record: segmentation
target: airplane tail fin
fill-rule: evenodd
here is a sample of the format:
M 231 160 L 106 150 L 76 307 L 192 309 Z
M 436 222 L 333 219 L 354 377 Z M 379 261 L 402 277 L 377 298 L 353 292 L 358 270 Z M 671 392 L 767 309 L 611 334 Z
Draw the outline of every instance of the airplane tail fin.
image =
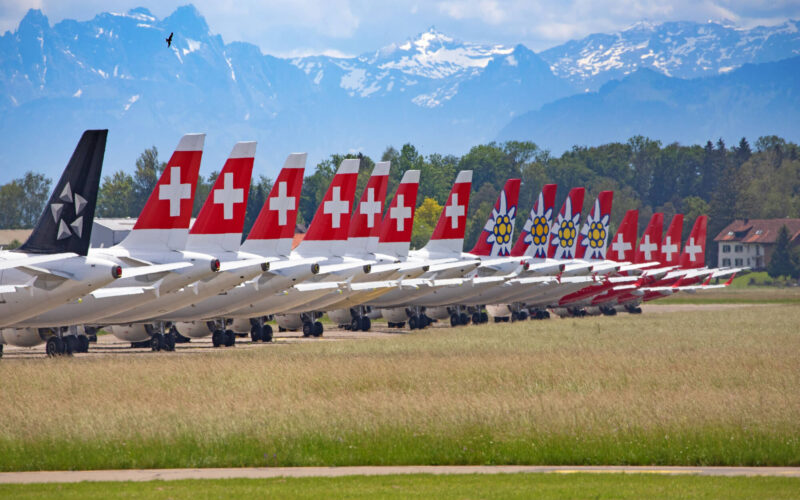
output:
M 461 254 L 463 246 L 472 180 L 472 170 L 462 170 L 458 174 L 436 226 L 429 241 L 424 248 L 430 253 L 440 253 Z
M 312 255 L 340 256 L 345 253 L 350 221 L 351 209 L 355 193 L 360 163 L 360 159 L 346 159 L 341 162 L 335 175 L 306 232 L 303 240 L 296 249 L 297 253 Z
M 707 216 L 701 215 L 696 220 L 689 237 L 685 243 L 681 256 L 679 266 L 684 269 L 699 268 L 705 266 L 705 256 L 707 223 Z
M 108 130 L 87 130 L 83 134 L 39 219 L 35 228 L 20 250 L 26 252 L 47 254 L 73 252 L 79 255 L 87 255 L 89 247 Z
M 638 210 L 635 209 L 627 211 L 611 243 L 609 258 L 618 262 L 633 262 L 634 256 L 634 245 L 638 231 Z
M 578 239 L 578 230 L 583 204 L 585 193 L 585 188 L 580 187 L 571 189 L 555 221 L 551 227 L 550 243 L 548 249 L 548 257 L 559 259 L 572 259 L 575 255 L 575 250 Z
M 673 216 L 661 245 L 660 258 L 661 264 L 665 266 L 676 266 L 679 264 L 681 243 L 683 227 L 683 214 L 677 214 Z
M 495 204 L 494 208 L 474 247 L 469 253 L 480 256 L 509 256 L 512 246 L 511 239 L 513 237 L 521 179 L 508 179 L 505 184 Z
M 640 240 L 639 244 L 637 248 L 634 263 L 643 263 L 657 261 L 659 258 L 659 249 L 661 246 L 663 226 L 663 213 L 654 213 Z
M 239 142 L 233 148 L 189 232 L 187 248 L 197 249 L 201 248 L 228 251 L 237 251 L 240 247 L 256 148 L 257 142 Z
M 550 228 L 552 224 L 557 184 L 548 184 L 543 186 L 538 198 L 530 212 L 517 241 L 511 252 L 512 256 L 530 255 L 535 258 L 543 259 L 547 257 L 547 250 Z
M 389 177 L 390 161 L 376 163 L 362 194 L 361 199 L 356 203 L 354 212 L 351 218 L 349 231 L 348 246 L 351 252 L 366 252 L 375 250 L 380 232 L 381 224 Z
M 242 246 L 243 250 L 267 256 L 286 256 L 290 255 L 295 228 L 307 156 L 307 153 L 295 153 L 288 156 L 246 240 Z
M 377 252 L 403 257 L 408 255 L 413 227 L 420 175 L 420 170 L 407 170 L 403 176 L 381 226 Z
M 181 139 L 166 166 L 153 191 L 150 195 L 134 227 L 123 241 L 118 244 L 126 248 L 139 247 L 151 249 L 181 250 L 185 248 L 193 206 L 204 142 L 205 134 L 186 134 Z
M 586 219 L 582 227 L 578 238 L 579 242 L 576 248 L 575 254 L 577 258 L 584 258 L 590 260 L 604 260 L 606 257 L 606 252 L 609 235 L 609 223 L 613 200 L 613 191 L 603 191 L 598 194 L 591 212 Z

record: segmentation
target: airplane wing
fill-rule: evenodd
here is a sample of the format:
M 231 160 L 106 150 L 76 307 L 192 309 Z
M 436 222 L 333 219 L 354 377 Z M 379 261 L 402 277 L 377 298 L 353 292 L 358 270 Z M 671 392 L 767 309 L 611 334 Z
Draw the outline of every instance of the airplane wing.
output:
M 60 253 L 58 254 L 50 254 L 30 256 L 20 259 L 0 260 L 0 270 L 15 268 L 27 265 L 33 265 L 56 261 L 76 256 L 78 254 L 68 253 Z
M 235 260 L 223 262 L 220 263 L 219 271 L 222 272 L 233 271 L 253 266 L 261 265 L 263 270 L 267 271 L 270 265 L 269 258 L 258 258 L 254 259 L 249 259 Z

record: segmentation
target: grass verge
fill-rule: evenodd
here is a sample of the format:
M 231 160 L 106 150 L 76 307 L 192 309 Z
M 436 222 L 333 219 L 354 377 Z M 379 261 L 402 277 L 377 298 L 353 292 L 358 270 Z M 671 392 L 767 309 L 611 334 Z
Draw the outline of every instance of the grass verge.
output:
M 131 357 L 100 356 L 92 358 L 3 360 L 0 369 L 0 470 L 326 465 L 491 464 L 800 465 L 800 331 L 800 307 L 790 305 L 525 322 L 457 328 L 433 328 L 421 332 L 355 342 L 335 341 L 266 345 L 246 350 L 217 350 L 200 354 L 164 353 Z
M 426 475 L 356 476 L 336 478 L 298 478 L 211 480 L 197 480 L 138 482 L 9 485 L 0 485 L 0 497 L 17 499 L 51 497 L 63 499 L 154 498 L 286 498 L 428 498 L 446 499 L 481 498 L 567 498 L 580 499 L 612 498 L 625 499 L 656 498 L 731 499 L 768 498 L 775 499 L 796 498 L 800 480 L 793 478 L 759 477 L 719 477 L 604 474 L 500 474 L 496 475 L 474 475 L 442 476 Z

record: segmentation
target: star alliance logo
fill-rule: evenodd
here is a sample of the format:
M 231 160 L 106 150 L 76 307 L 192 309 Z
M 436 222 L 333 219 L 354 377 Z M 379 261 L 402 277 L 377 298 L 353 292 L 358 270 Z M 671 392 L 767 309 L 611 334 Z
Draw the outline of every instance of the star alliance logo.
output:
M 65 203 L 52 203 L 50 206 L 54 220 L 58 227 L 56 240 L 61 240 L 69 238 L 74 235 L 79 238 L 82 236 L 83 224 L 83 217 L 81 213 L 88 203 L 87 200 L 77 193 L 73 193 L 69 182 L 67 182 L 59 197 L 59 199 Z M 70 204 L 74 206 L 75 217 L 71 222 L 66 219 L 65 204 Z

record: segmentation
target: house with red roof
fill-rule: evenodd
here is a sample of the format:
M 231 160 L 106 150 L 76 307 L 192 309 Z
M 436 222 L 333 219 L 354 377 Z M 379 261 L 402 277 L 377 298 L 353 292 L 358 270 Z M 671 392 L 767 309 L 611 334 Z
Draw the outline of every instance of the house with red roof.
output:
M 794 247 L 800 245 L 800 219 L 785 218 L 781 219 L 737 219 L 724 228 L 713 240 L 718 243 L 718 267 L 732 267 L 747 266 L 755 270 L 764 270 L 768 264 L 780 230 L 785 224 L 789 233 L 790 245 Z

